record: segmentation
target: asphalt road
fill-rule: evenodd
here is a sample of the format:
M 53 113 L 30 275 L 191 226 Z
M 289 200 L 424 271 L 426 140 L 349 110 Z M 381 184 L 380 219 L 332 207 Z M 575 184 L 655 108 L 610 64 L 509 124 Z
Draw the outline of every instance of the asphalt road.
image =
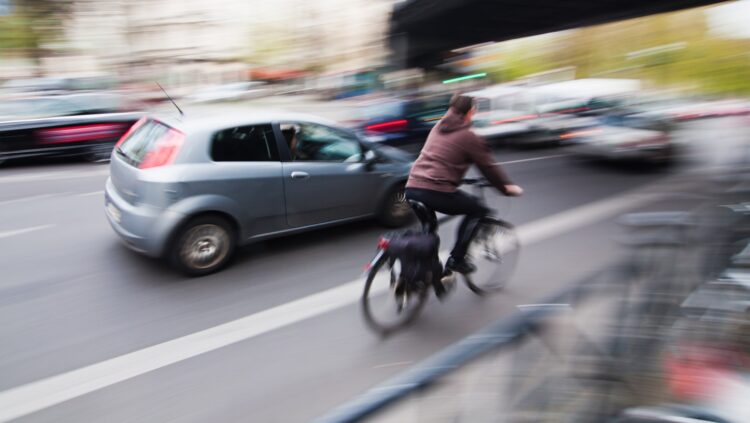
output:
M 505 292 L 492 298 L 478 298 L 462 286 L 444 304 L 432 299 L 416 325 L 388 339 L 379 339 L 363 325 L 358 302 L 363 264 L 371 258 L 378 235 L 384 230 L 371 222 L 362 222 L 261 243 L 242 249 L 231 267 L 218 274 L 196 279 L 182 277 L 160 262 L 133 254 L 120 243 L 104 218 L 102 190 L 108 166 L 77 163 L 26 164 L 0 168 L 0 422 L 16 416 L 23 422 L 100 421 L 173 422 L 293 422 L 310 420 L 498 318 L 513 312 L 516 305 L 535 301 L 618 259 L 625 252 L 614 240 L 621 230 L 614 222 L 617 216 L 630 210 L 682 207 L 688 203 L 664 193 L 691 192 L 690 182 L 679 182 L 694 166 L 684 165 L 667 172 L 577 162 L 562 149 L 496 150 L 496 155 L 513 179 L 527 191 L 522 198 L 488 197 L 501 215 L 520 226 L 524 249 L 517 273 Z M 716 123 L 699 123 L 684 133 L 685 139 L 694 143 L 717 131 L 734 131 Z M 444 248 L 452 243 L 455 221 L 441 228 Z

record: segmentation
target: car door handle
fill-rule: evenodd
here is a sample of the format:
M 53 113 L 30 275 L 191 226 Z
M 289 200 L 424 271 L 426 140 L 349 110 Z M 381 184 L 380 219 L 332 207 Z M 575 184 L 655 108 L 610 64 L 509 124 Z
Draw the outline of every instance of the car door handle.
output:
M 291 178 L 294 179 L 308 179 L 310 176 L 307 172 L 295 171 L 291 173 Z

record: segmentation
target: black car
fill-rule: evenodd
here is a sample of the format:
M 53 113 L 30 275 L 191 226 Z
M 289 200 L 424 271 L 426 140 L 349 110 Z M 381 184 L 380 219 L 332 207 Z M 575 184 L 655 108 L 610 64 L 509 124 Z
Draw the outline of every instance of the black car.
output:
M 378 103 L 366 108 L 364 121 L 359 128 L 362 135 L 367 139 L 373 142 L 382 143 L 395 146 L 418 145 L 423 144 L 430 130 L 447 111 L 450 98 L 450 94 L 441 94 L 418 97 L 410 99 L 395 99 Z
M 0 164 L 8 160 L 46 156 L 82 156 L 92 161 L 107 160 L 116 141 L 141 117 L 140 113 L 130 112 L 119 112 L 117 103 L 106 96 L 76 94 L 71 96 L 53 96 L 5 101 L 0 103 Z

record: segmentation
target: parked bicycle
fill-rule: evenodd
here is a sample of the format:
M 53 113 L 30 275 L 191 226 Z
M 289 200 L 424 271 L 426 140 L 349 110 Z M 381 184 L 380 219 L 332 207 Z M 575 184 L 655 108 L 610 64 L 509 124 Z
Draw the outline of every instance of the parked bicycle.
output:
M 362 298 L 362 308 L 365 320 L 374 331 L 386 335 L 406 326 L 414 321 L 426 303 L 431 289 L 442 300 L 452 291 L 456 284 L 457 275 L 444 268 L 439 247 L 438 225 L 456 217 L 448 215 L 438 220 L 435 212 L 422 203 L 408 200 L 420 223 L 419 229 L 383 235 L 379 240 L 376 255 L 367 266 L 366 281 Z M 520 244 L 513 225 L 499 218 L 487 216 L 480 221 L 466 255 L 478 267 L 475 272 L 461 276 L 468 287 L 478 295 L 485 295 L 502 290 L 512 275 L 520 252 Z M 493 186 L 484 179 L 464 179 L 463 184 L 474 186 L 483 199 L 485 188 Z

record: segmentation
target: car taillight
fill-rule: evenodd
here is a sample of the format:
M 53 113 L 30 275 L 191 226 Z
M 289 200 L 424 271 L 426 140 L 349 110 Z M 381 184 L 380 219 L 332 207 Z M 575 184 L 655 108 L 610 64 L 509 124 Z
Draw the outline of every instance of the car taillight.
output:
M 503 119 L 497 120 L 492 122 L 492 124 L 496 125 L 500 124 L 517 122 L 535 118 L 538 115 L 523 115 L 521 116 L 514 117 Z
M 365 128 L 366 131 L 373 132 L 385 133 L 390 132 L 396 132 L 404 130 L 407 128 L 407 120 L 403 119 L 398 120 L 394 120 L 375 124 L 367 125 Z
M 560 137 L 562 139 L 566 139 L 577 138 L 595 135 L 599 134 L 603 131 L 599 129 L 593 129 L 589 130 L 583 130 L 568 132 L 561 134 Z
M 141 169 L 145 169 L 163 166 L 172 163 L 179 151 L 183 143 L 185 136 L 183 133 L 174 129 L 170 129 L 161 139 L 159 139 L 153 149 L 147 153 L 143 160 L 138 167 Z
M 381 237 L 378 242 L 378 249 L 383 250 L 384 250 L 388 248 L 390 244 L 390 240 L 386 238 Z
M 115 148 L 119 147 L 123 142 L 126 139 L 139 127 L 147 120 L 146 117 L 142 117 L 131 126 L 120 138 L 115 145 Z
M 89 141 L 101 139 L 113 138 L 120 134 L 125 128 L 125 124 L 114 123 L 110 124 L 107 123 L 103 124 L 95 124 L 68 126 L 48 129 L 42 129 L 37 132 L 40 142 L 44 144 L 58 144 L 74 142 Z

